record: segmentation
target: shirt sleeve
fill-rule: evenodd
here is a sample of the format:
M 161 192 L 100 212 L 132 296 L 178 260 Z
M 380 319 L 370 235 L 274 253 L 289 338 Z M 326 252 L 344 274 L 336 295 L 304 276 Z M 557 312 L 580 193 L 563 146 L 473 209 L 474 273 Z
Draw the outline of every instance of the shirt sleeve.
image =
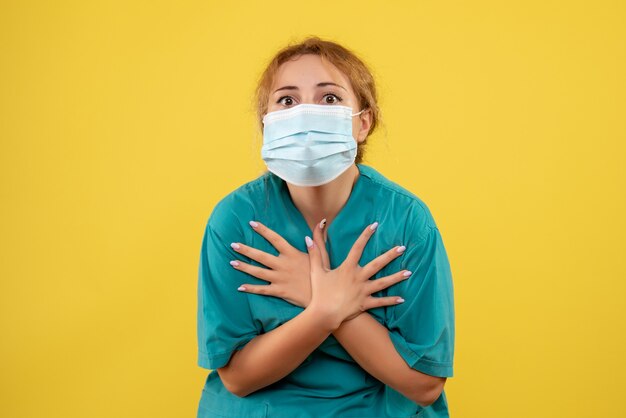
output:
M 227 232 L 217 232 L 225 230 L 239 230 L 238 226 L 229 219 L 221 219 L 217 224 L 230 223 L 226 225 L 212 227 L 213 216 L 207 224 L 204 234 L 199 262 L 197 320 L 198 354 L 198 366 L 209 369 L 216 369 L 226 365 L 234 351 L 242 349 L 247 343 L 260 333 L 253 320 L 246 293 L 236 290 L 243 283 L 250 282 L 250 277 L 241 271 L 234 269 L 228 262 L 241 258 L 230 246 L 231 242 L 240 241 L 234 236 L 226 236 Z
M 392 294 L 402 296 L 406 301 L 389 309 L 387 328 L 391 339 L 396 349 L 409 366 L 419 371 L 433 376 L 452 377 L 455 333 L 453 285 L 450 266 L 439 230 L 430 216 L 430 212 L 426 210 L 427 222 L 415 222 L 421 225 L 415 229 L 420 232 L 411 234 L 406 244 L 407 249 L 402 257 L 401 268 L 410 270 L 412 274 L 409 278 L 397 284 Z

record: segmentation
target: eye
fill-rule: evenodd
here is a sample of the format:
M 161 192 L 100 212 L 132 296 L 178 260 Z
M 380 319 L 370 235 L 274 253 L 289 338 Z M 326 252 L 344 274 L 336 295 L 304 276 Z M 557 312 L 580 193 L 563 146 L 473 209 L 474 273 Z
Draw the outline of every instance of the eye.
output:
M 279 98 L 277 102 L 277 103 L 282 104 L 286 106 L 289 106 L 293 104 L 293 98 L 290 96 L 284 96 L 280 98 Z M 282 101 L 285 100 L 284 102 Z
M 342 101 L 342 98 L 337 95 L 333 93 L 328 93 L 323 96 L 323 98 L 325 103 L 328 104 L 335 104 Z

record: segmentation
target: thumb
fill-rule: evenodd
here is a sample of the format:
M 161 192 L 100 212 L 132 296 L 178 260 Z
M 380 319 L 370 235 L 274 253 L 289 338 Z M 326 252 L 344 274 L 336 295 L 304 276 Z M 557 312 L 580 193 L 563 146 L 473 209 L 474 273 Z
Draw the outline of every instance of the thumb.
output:
M 323 229 L 326 225 L 326 219 L 323 219 L 320 223 L 316 224 L 313 233 L 313 239 L 315 243 L 319 250 L 322 260 L 322 264 L 326 269 L 330 270 L 330 264 L 325 242 L 324 237 L 324 233 Z
M 320 270 L 322 267 L 322 259 L 320 251 L 318 245 L 308 236 L 306 236 L 305 239 L 306 244 L 310 262 L 310 266 L 311 272 Z

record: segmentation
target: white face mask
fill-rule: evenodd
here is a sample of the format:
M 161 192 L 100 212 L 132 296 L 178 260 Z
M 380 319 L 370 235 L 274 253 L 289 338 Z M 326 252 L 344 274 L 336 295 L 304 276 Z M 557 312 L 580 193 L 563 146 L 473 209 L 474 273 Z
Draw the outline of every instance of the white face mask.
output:
M 353 114 L 350 107 L 335 105 L 300 104 L 291 108 L 270 112 L 263 117 L 264 130 L 263 135 L 262 157 L 269 171 L 286 181 L 298 186 L 316 186 L 328 183 L 346 171 L 355 160 L 357 148 L 357 143 L 352 134 L 352 117 L 358 115 L 365 110 Z

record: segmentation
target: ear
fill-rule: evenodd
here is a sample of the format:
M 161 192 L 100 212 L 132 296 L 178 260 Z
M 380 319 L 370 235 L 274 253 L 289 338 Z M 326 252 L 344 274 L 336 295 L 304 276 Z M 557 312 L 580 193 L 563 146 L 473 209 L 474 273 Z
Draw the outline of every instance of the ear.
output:
M 366 138 L 368 134 L 371 127 L 372 121 L 372 112 L 369 108 L 358 116 L 360 124 L 358 129 L 357 140 L 359 144 L 363 142 Z

